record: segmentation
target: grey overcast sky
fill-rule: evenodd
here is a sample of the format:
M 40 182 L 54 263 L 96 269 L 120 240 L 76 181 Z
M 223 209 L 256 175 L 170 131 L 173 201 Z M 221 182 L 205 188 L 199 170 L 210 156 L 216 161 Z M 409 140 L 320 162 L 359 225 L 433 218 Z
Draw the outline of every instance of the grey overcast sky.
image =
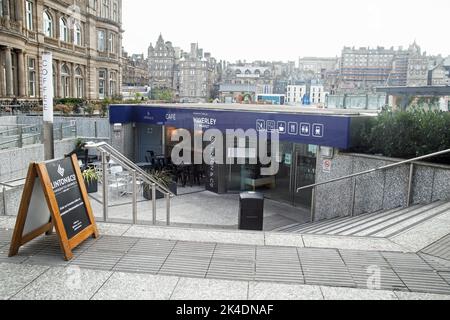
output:
M 450 0 L 274 0 L 124 0 L 123 5 L 123 28 L 125 29 L 123 45 L 129 53 L 147 53 L 148 44 L 155 43 L 160 32 L 164 39 L 185 50 L 189 50 L 190 42 L 198 42 L 200 47 L 209 52 L 216 58 L 233 62 L 238 59 L 247 60 L 266 60 L 297 61 L 299 56 L 339 56 L 343 46 L 401 46 L 406 47 L 415 40 L 428 54 L 441 54 L 445 56 L 450 55 Z

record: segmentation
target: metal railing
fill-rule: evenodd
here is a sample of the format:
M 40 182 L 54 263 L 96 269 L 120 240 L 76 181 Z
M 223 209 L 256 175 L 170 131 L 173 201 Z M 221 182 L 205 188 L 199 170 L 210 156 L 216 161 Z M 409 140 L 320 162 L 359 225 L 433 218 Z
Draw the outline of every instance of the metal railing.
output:
M 28 145 L 24 142 L 32 138 L 35 140 L 30 144 L 42 143 L 43 140 L 42 135 L 43 133 L 42 126 L 38 125 L 31 126 L 19 126 L 16 128 L 7 130 L 0 132 L 0 137 L 7 133 L 6 137 L 17 137 L 6 141 L 0 141 L 0 149 L 4 149 L 3 145 L 4 146 L 8 146 L 6 148 L 16 147 L 21 149 L 24 145 Z M 65 126 L 62 122 L 58 127 L 53 129 L 54 133 L 55 140 L 62 140 L 66 138 L 77 138 L 77 124 Z M 26 133 L 25 129 L 29 129 L 30 133 Z M 16 132 L 16 134 L 8 134 L 11 132 Z M 70 131 L 69 135 L 66 131 Z M 37 132 L 35 133 L 31 133 L 32 132 Z M 38 139 L 35 138 L 38 137 Z
M 410 164 L 407 195 L 406 202 L 406 207 L 410 207 L 412 203 L 413 190 L 412 189 L 413 185 L 414 167 L 416 162 L 427 159 L 446 154 L 450 153 L 450 149 L 440 151 L 411 159 L 398 162 L 373 169 L 364 171 L 358 173 L 352 174 L 322 182 L 309 185 L 297 188 L 297 193 L 303 190 L 312 189 L 312 195 L 311 199 L 312 203 L 311 210 L 311 222 L 314 222 L 315 214 L 316 192 L 316 188 L 320 186 L 327 185 L 331 183 L 337 182 L 349 179 L 353 180 L 352 184 L 351 203 L 351 216 L 354 217 L 355 201 L 357 182 L 356 178 L 365 175 L 373 173 L 379 171 L 383 171 L 392 168 L 407 164 Z
M 156 190 L 164 195 L 166 202 L 166 224 L 170 226 L 170 199 L 175 196 L 169 189 L 164 186 L 136 164 L 106 142 L 96 143 L 88 142 L 84 147 L 88 149 L 95 149 L 100 152 L 102 161 L 102 185 L 103 207 L 103 218 L 104 222 L 108 222 L 108 211 L 109 207 L 108 198 L 109 187 L 108 174 L 108 164 L 107 159 L 108 157 L 113 159 L 130 172 L 132 176 L 132 216 L 133 224 L 138 224 L 137 209 L 137 183 L 138 175 L 143 182 L 151 186 L 152 202 L 152 222 L 155 226 L 157 222 L 156 201 Z

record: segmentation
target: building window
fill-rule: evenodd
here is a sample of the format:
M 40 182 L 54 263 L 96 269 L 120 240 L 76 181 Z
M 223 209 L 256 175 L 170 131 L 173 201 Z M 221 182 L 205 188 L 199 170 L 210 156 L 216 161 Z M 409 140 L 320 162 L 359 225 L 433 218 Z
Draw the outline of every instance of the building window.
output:
M 99 73 L 99 99 L 104 99 L 105 97 L 105 93 L 106 75 L 106 71 L 104 70 L 100 70 Z
M 0 16 L 3 16 L 3 0 L 0 0 Z
M 102 0 L 101 15 L 102 18 L 104 18 L 108 19 L 110 14 L 109 12 L 110 6 L 110 0 Z
M 68 29 L 66 20 L 64 18 L 60 18 L 59 25 L 60 23 L 60 37 L 59 37 L 61 41 L 68 42 Z
M 28 96 L 31 97 L 35 97 L 36 95 L 36 60 L 33 58 L 29 58 L 28 61 Z
M 62 97 L 65 98 L 70 97 L 70 72 L 68 66 L 65 64 L 64 64 L 61 69 L 61 77 L 62 93 Z
M 117 1 L 114 1 L 113 6 L 112 17 L 113 21 L 118 22 L 118 6 Z
M 117 83 L 116 72 L 110 72 L 109 77 L 109 95 L 110 97 L 114 97 L 116 94 L 116 87 Z
M 77 67 L 75 71 L 75 82 L 76 94 L 76 98 L 83 98 L 84 94 L 84 82 L 82 72 L 80 67 Z
M 48 11 L 44 11 L 43 17 L 44 19 L 44 35 L 48 37 L 53 37 L 53 20 L 51 16 Z
M 81 26 L 79 24 L 75 24 L 74 29 L 74 42 L 76 45 L 80 46 L 82 45 Z
M 98 51 L 103 52 L 107 51 L 106 50 L 105 35 L 105 31 L 99 30 L 98 33 Z
M 108 42 L 109 47 L 109 51 L 112 53 L 116 53 L 115 38 L 115 34 L 111 33 L 109 33 Z
M 26 26 L 28 30 L 33 30 L 33 3 L 30 1 L 26 1 Z

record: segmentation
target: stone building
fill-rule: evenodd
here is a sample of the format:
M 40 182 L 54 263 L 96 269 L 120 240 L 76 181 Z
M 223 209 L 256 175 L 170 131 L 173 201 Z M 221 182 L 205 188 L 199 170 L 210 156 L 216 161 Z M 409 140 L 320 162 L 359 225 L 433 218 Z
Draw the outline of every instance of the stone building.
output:
M 133 87 L 140 86 L 149 86 L 150 82 L 148 60 L 144 58 L 144 54 L 134 54 L 130 56 L 125 52 L 123 54 L 123 73 L 122 82 L 123 86 Z
M 15 98 L 32 100 L 41 98 L 42 92 L 40 87 L 41 77 L 41 57 L 43 52 L 53 52 L 54 97 L 74 97 L 95 100 L 118 95 L 121 91 L 121 82 L 122 71 L 121 62 L 122 23 L 121 19 L 122 1 L 118 0 L 16 0 L 0 0 L 0 67 L 0 98 L 5 99 Z
M 150 84 L 152 88 L 169 89 L 176 90 L 176 86 L 175 67 L 176 52 L 170 41 L 165 42 L 161 34 L 154 47 L 151 43 L 148 49 L 148 58 L 150 78 Z
M 211 81 L 210 68 L 211 58 L 209 54 L 209 59 L 205 58 L 203 54 L 203 50 L 198 48 L 198 44 L 192 43 L 190 53 L 184 53 L 179 62 L 180 81 L 179 86 L 179 98 L 181 102 L 189 102 L 193 103 L 200 102 L 207 102 L 210 97 L 210 85 Z

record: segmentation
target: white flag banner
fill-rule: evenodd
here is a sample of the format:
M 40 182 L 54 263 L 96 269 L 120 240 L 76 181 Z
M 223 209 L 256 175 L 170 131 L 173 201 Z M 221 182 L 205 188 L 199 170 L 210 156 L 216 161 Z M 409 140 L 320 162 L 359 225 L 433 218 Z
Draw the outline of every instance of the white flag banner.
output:
M 53 123 L 53 99 L 54 95 L 53 88 L 53 74 L 52 53 L 48 52 L 43 53 L 42 60 L 42 77 L 43 99 L 43 121 Z

